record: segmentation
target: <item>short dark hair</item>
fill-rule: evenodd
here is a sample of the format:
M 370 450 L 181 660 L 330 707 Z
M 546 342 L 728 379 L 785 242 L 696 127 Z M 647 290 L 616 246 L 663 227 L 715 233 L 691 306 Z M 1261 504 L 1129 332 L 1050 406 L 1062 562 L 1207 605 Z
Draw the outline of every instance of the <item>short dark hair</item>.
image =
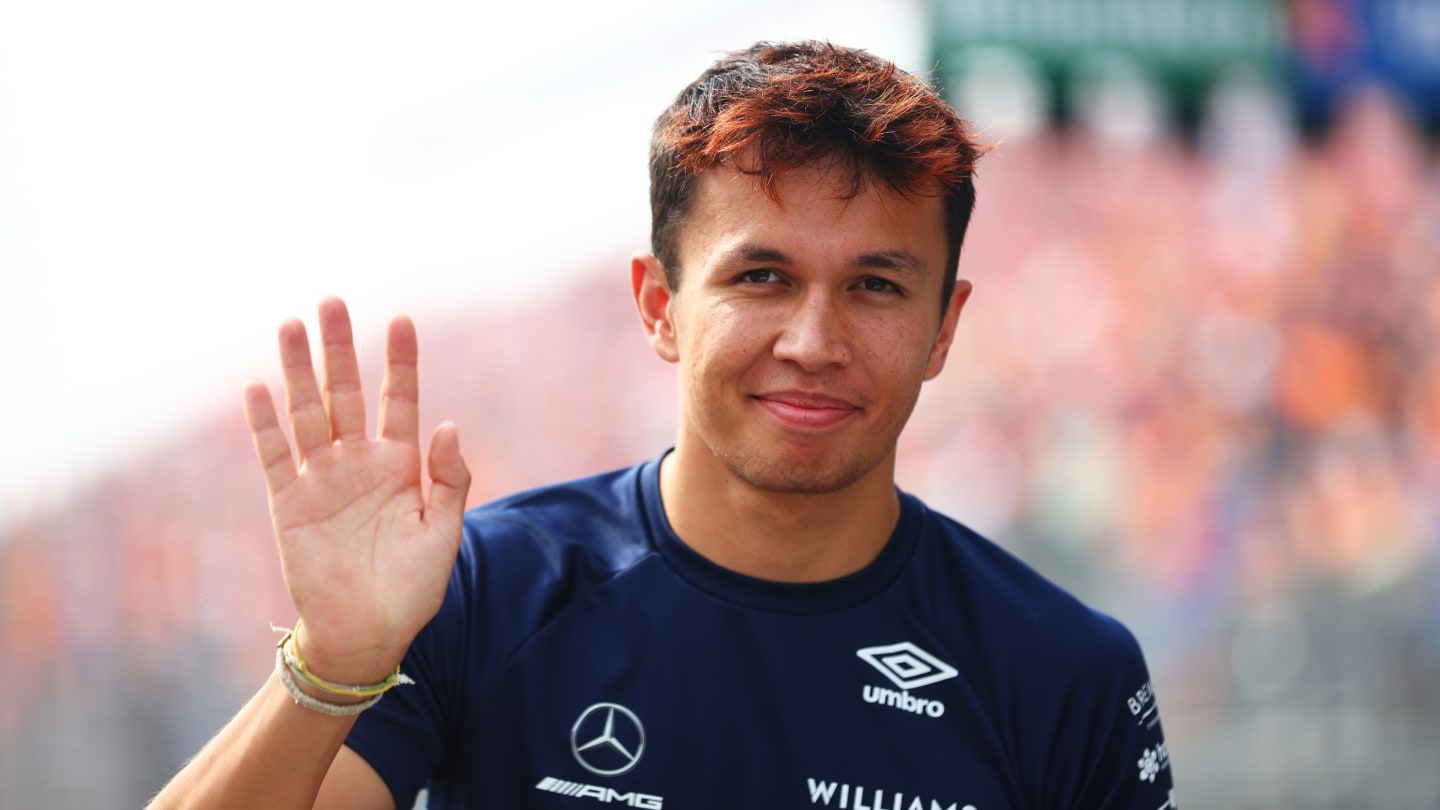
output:
M 735 168 L 757 177 L 766 194 L 777 200 L 776 178 L 786 171 L 828 160 L 848 188 L 848 200 L 861 193 L 867 182 L 876 182 L 904 196 L 929 195 L 937 188 L 944 198 L 948 258 L 941 306 L 948 302 L 955 284 L 961 245 L 975 205 L 974 165 L 992 147 L 980 144 L 968 126 L 926 81 L 864 51 L 813 41 L 790 43 L 761 42 L 723 57 L 680 93 L 655 123 L 650 151 L 652 250 L 665 268 L 668 285 L 676 290 L 680 279 L 678 233 L 699 175 L 743 154 L 747 165 Z

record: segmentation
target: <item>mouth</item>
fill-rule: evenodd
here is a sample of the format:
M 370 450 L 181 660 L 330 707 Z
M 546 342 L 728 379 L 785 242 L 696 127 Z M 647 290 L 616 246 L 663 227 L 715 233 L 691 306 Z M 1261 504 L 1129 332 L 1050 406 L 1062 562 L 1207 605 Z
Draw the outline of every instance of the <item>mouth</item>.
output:
M 832 428 L 846 421 L 860 412 L 860 407 L 848 401 L 823 395 L 795 392 L 778 392 L 753 396 L 756 402 L 785 426 L 795 429 L 812 431 Z

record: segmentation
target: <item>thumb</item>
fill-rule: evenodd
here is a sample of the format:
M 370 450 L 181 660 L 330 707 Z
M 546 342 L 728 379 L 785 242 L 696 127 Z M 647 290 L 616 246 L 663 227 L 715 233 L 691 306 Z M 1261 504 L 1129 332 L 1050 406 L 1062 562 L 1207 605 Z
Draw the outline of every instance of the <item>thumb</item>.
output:
M 457 429 L 453 422 L 445 422 L 438 426 L 433 434 L 429 450 L 428 463 L 431 484 L 426 510 L 428 523 L 458 525 L 462 518 L 468 491 L 471 481 L 471 475 L 461 455 Z

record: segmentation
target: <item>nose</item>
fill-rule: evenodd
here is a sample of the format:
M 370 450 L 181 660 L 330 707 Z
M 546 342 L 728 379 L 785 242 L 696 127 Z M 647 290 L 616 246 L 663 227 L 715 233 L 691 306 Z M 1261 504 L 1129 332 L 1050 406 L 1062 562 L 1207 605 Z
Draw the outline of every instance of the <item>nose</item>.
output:
M 794 362 L 807 372 L 816 372 L 830 366 L 846 366 L 852 361 L 853 349 L 841 305 L 829 291 L 816 288 L 797 298 L 780 331 L 772 352 L 777 359 Z

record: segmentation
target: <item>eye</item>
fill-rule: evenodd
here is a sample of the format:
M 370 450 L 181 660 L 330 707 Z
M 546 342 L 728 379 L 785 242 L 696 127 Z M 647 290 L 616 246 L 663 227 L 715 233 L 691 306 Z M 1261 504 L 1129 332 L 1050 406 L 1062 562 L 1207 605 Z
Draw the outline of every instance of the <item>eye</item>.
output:
M 863 279 L 860 284 L 862 288 L 867 292 L 880 293 L 885 293 L 889 292 L 898 293 L 902 292 L 898 286 L 889 280 L 880 277 L 870 276 Z
M 780 280 L 779 276 L 774 270 L 766 269 L 753 269 L 740 274 L 736 280 L 743 283 L 762 285 L 770 284 Z

